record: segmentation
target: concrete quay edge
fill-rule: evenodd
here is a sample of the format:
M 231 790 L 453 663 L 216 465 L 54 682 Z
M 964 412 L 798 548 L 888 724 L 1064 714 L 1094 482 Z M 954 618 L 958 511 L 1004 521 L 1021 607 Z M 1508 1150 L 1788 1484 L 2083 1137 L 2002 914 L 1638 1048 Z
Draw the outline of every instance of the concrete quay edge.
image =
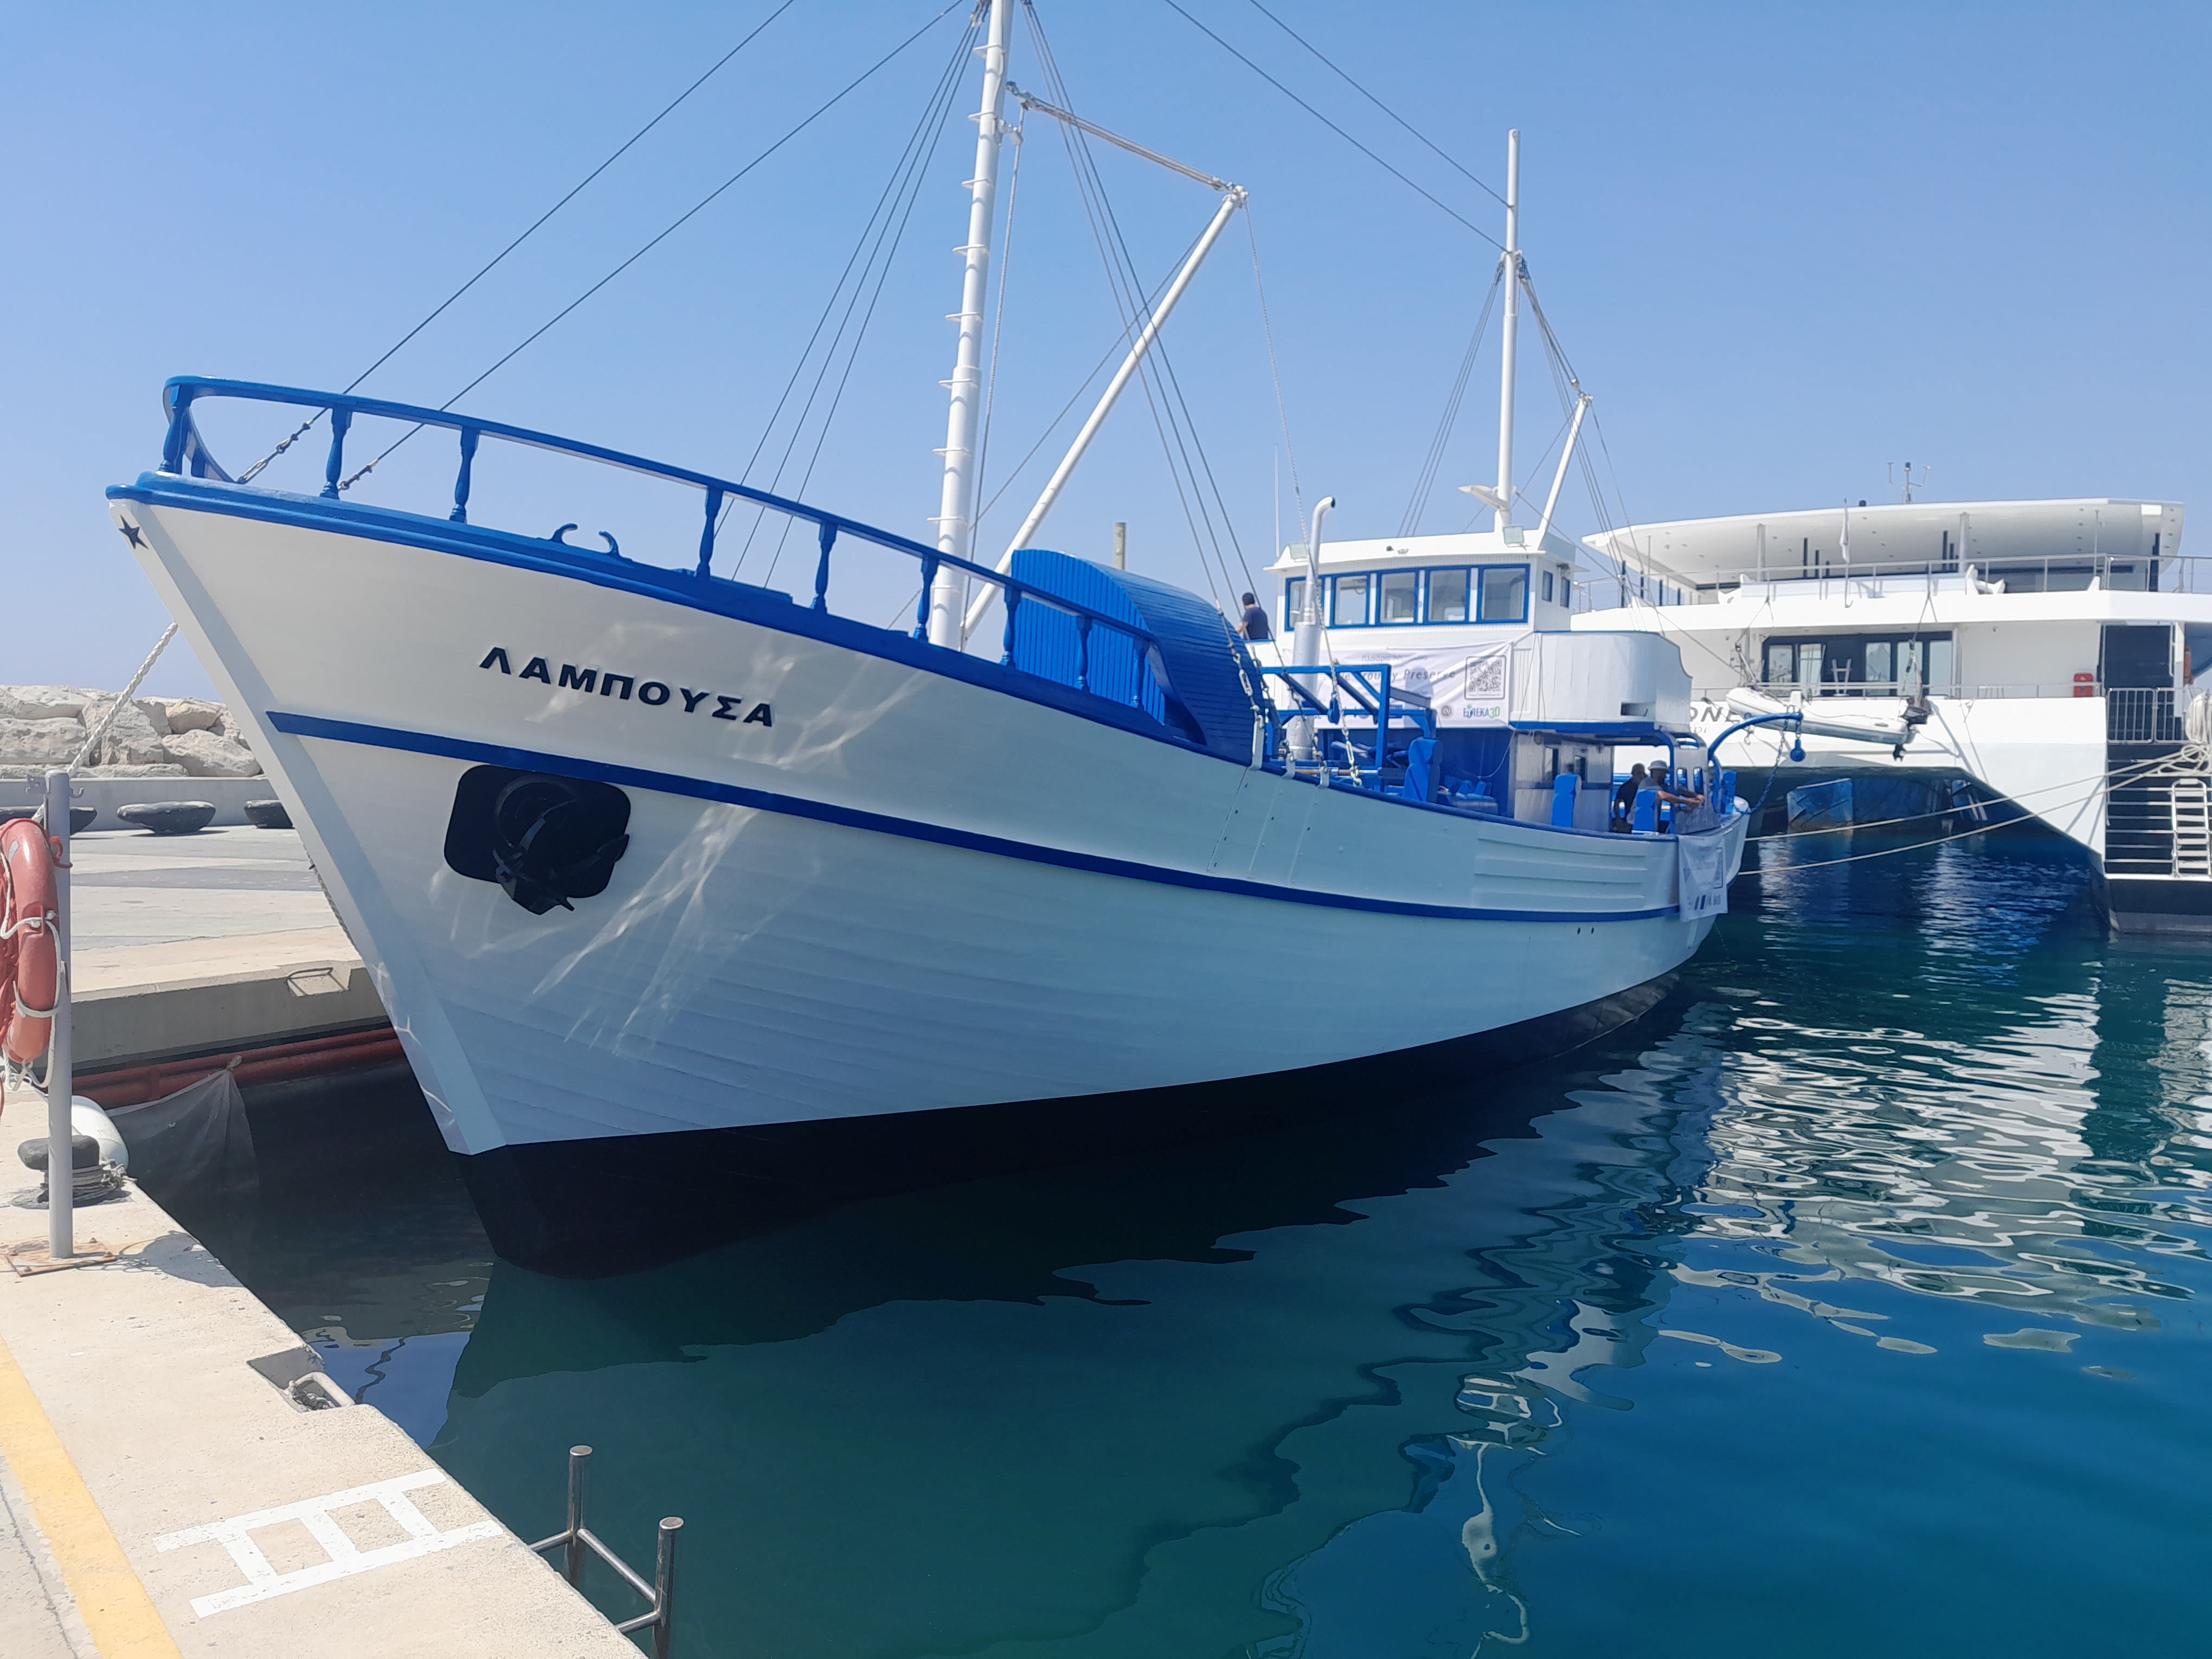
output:
M 291 1040 L 382 1020 L 386 1015 L 370 975 L 341 928 L 331 927 L 236 937 L 148 945 L 81 953 L 75 965 L 72 1024 L 74 1060 L 80 1070 Z
M 9 1475 L 4 1527 L 19 1489 L 39 1536 L 25 1544 L 58 1565 L 70 1605 L 56 1612 L 63 1626 L 87 1632 L 100 1659 L 154 1659 L 221 1654 L 227 1659 L 295 1659 L 338 1640 L 365 1659 L 458 1654 L 633 1659 L 639 1650 L 375 1407 L 349 1402 L 308 1410 L 295 1395 L 343 1398 L 310 1382 L 288 1392 L 248 1364 L 301 1347 L 301 1340 L 135 1186 L 122 1197 L 78 1211 L 76 1237 L 118 1253 L 114 1262 L 25 1277 L 0 1267 L 0 1453 Z M 0 1249 L 45 1241 L 45 1212 L 20 1206 L 16 1182 L 0 1176 Z M 12 1127 L 27 1119 L 19 1095 L 7 1114 Z M 0 1626 L 0 1651 L 19 1650 Z

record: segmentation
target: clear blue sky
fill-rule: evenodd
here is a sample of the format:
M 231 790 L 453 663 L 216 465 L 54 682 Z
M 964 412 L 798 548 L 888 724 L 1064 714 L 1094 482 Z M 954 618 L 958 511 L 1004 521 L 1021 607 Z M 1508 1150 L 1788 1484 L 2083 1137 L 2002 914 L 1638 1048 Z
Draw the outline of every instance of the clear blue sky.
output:
M 2203 7 L 1270 3 L 1278 15 L 1485 181 L 1502 185 L 1504 131 L 1524 131 L 1524 243 L 1540 295 L 1596 404 L 1628 513 L 1650 520 L 1884 498 L 1887 461 L 1932 463 L 1935 496 L 2136 495 L 2206 502 L 2208 53 Z M 0 680 L 118 684 L 161 629 L 165 614 L 106 520 L 100 489 L 154 465 L 161 380 L 183 372 L 342 386 L 773 8 L 701 6 L 11 7 L 0 22 L 0 295 L 9 381 L 0 474 L 10 613 Z M 1322 127 L 1158 0 L 1041 0 L 1045 27 L 1082 112 L 1248 188 L 1305 494 L 1337 494 L 1334 535 L 1395 533 L 1491 273 L 1494 249 Z M 741 470 L 962 26 L 958 12 L 467 398 L 471 410 L 715 471 Z M 436 404 L 943 5 L 942 0 L 803 0 L 362 389 Z M 805 493 L 822 503 L 926 539 L 936 482 L 972 134 L 968 73 Z M 1059 138 L 1037 126 L 1026 144 L 994 441 L 1000 479 L 1112 342 L 1118 325 Z M 1268 557 L 1279 434 L 1247 243 L 1232 231 L 1170 328 L 1171 356 L 1251 567 Z M 1145 405 L 1132 394 L 1039 539 L 1094 557 L 1126 519 L 1134 566 L 1206 590 Z M 1486 232 L 1500 229 L 1497 206 L 1240 0 L 1182 0 L 1188 10 Z M 1115 155 L 1100 164 L 1138 267 L 1157 280 L 1211 210 L 1205 189 Z M 1471 515 L 1449 485 L 1490 477 L 1495 440 L 1494 341 L 1487 347 L 1425 528 L 1455 528 Z M 641 531 L 619 493 L 544 494 L 520 471 L 483 486 L 522 520 Z M 1558 408 L 1538 356 L 1522 378 L 1524 455 L 1551 441 Z M 1008 536 L 1060 447 L 1055 440 L 1002 502 L 981 539 Z M 448 463 L 426 440 L 421 465 L 363 488 L 436 490 Z M 282 430 L 266 419 L 219 428 L 234 468 Z M 174 694 L 207 684 L 179 648 L 149 684 Z M 1567 528 L 1595 528 L 1588 502 L 1570 486 Z M 1026 40 L 1014 77 L 1043 85 Z

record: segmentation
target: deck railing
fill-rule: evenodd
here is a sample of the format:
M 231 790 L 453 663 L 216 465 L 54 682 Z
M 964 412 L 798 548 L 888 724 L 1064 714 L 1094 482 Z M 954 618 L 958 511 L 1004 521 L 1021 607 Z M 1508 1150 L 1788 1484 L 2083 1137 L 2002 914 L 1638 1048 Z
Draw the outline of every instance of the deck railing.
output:
M 167 382 L 162 398 L 168 421 L 161 471 L 234 483 L 214 459 L 192 414 L 196 403 L 221 398 L 319 410 L 331 423 L 321 496 L 337 501 L 344 487 L 346 439 L 356 416 L 377 417 L 455 432 L 458 438 L 458 460 L 448 521 L 466 524 L 480 442 L 485 438 L 568 456 L 701 489 L 704 509 L 693 574 L 701 581 L 733 581 L 712 573 L 718 527 L 726 504 L 741 500 L 813 526 L 818 550 L 811 608 L 827 613 L 833 550 L 842 538 L 866 543 L 910 557 L 920 564 L 921 589 L 912 638 L 926 642 L 932 588 L 939 572 L 950 568 L 1000 588 L 1005 608 L 1001 665 L 1014 666 L 1017 617 L 1022 605 L 1036 603 L 1076 618 L 1079 635 L 1078 690 L 1089 692 L 1090 635 L 1101 626 L 1133 640 L 1142 665 L 1156 660 L 1157 638 L 1144 628 L 986 567 L 876 527 L 734 481 L 577 441 L 459 413 L 368 398 L 266 384 L 181 376 Z M 604 552 L 564 542 L 568 525 L 544 540 L 588 557 L 632 564 L 612 545 Z M 1145 673 L 1139 673 L 1130 706 L 1142 708 Z
M 1674 577 L 1583 574 L 1575 581 L 1571 609 L 1579 611 L 1620 607 L 1647 602 L 1662 606 L 1714 605 L 1744 589 L 1822 599 L 1844 597 L 1909 597 L 1967 592 L 1969 569 L 1981 586 L 1972 591 L 1992 592 L 2001 581 L 2007 594 L 2100 590 L 2109 592 L 2212 594 L 2212 558 L 2166 555 L 2096 553 L 1978 559 L 1824 562 L 1807 566 L 1797 561 L 1723 572 L 1698 585 Z

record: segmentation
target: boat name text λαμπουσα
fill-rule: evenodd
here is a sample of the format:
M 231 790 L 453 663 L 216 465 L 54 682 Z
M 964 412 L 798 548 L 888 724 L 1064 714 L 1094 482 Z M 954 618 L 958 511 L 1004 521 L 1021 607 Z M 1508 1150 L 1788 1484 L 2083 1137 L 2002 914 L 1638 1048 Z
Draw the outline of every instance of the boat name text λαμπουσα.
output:
M 566 689 L 638 702 L 650 707 L 674 706 L 674 699 L 681 697 L 681 714 L 695 714 L 711 699 L 709 718 L 772 728 L 772 705 L 762 701 L 747 708 L 745 697 L 687 688 L 598 668 L 561 663 L 556 675 L 547 657 L 531 656 L 518 674 L 505 647 L 494 645 L 478 665 L 481 669 L 542 683 L 553 689 Z

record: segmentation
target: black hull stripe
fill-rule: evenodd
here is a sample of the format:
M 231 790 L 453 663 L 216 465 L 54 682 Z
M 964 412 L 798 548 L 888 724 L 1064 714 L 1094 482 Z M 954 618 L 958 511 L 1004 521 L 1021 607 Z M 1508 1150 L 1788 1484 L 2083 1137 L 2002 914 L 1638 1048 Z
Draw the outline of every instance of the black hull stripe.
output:
M 273 710 L 266 717 L 275 728 L 289 734 L 599 781 L 620 786 L 721 803 L 1015 860 L 1153 884 L 1308 906 L 1444 920 L 1533 923 L 1593 923 L 1646 921 L 1678 915 L 1675 906 L 1611 912 L 1510 910 L 1425 903 L 1311 890 L 1182 870 L 1039 845 L 712 781 L 434 735 Z

